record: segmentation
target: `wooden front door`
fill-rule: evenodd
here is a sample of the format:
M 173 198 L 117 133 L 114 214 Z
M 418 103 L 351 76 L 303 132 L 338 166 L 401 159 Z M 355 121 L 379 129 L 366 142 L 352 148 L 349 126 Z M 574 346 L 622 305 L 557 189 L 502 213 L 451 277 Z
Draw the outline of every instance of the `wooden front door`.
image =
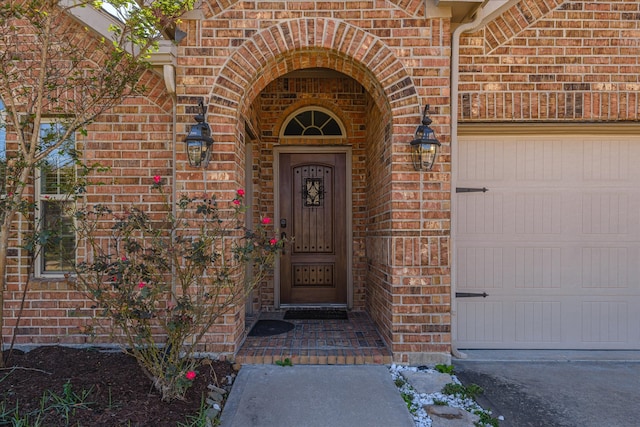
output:
M 346 153 L 281 153 L 279 165 L 279 221 L 280 229 L 290 240 L 286 245 L 280 261 L 280 303 L 285 304 L 347 304 L 347 268 Z

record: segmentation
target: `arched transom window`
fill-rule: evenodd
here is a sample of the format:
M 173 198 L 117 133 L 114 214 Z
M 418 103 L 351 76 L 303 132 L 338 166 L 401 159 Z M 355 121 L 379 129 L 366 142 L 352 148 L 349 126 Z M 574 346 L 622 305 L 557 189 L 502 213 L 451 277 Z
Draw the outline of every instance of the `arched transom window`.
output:
M 286 137 L 322 137 L 326 136 L 337 137 L 341 137 L 345 135 L 344 127 L 337 117 L 327 110 L 317 107 L 309 107 L 297 111 L 289 117 L 282 128 L 281 136 Z

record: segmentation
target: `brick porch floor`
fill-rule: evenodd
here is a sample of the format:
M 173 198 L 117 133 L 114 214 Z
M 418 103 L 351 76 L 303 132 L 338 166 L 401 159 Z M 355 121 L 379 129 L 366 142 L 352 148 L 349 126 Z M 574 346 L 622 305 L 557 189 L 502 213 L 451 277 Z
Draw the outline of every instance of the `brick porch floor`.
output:
M 294 329 L 286 333 L 265 337 L 254 337 L 248 336 L 236 356 L 236 362 L 242 364 L 270 364 L 289 358 L 293 364 L 343 365 L 356 364 L 390 364 L 392 360 L 392 355 L 382 339 L 372 321 L 366 312 L 348 312 L 348 320 L 285 320 L 295 325 Z M 265 319 L 282 320 L 285 312 L 262 312 L 257 319 Z

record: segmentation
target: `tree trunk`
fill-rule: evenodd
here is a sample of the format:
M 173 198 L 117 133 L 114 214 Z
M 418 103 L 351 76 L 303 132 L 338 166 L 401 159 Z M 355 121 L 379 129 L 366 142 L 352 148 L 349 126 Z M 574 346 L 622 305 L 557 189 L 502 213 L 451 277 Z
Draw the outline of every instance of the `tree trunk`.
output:
M 9 192 L 6 196 L 8 200 L 6 206 L 6 211 L 3 212 L 2 222 L 2 226 L 0 230 L 0 349 L 4 349 L 4 305 L 7 289 L 7 259 L 9 242 L 13 224 L 16 218 L 22 198 L 26 188 L 26 183 L 30 175 L 30 168 L 24 168 L 20 171 L 15 183 L 14 193 Z M 0 351 L 0 368 L 5 368 L 5 363 L 4 356 L 2 351 Z
M 15 215 L 15 212 L 5 212 L 3 223 L 0 232 L 0 283 L 1 287 L 0 298 L 0 347 L 4 350 L 4 302 L 7 285 L 6 269 L 8 244 L 12 219 Z M 0 352 L 0 368 L 5 368 L 4 354 Z

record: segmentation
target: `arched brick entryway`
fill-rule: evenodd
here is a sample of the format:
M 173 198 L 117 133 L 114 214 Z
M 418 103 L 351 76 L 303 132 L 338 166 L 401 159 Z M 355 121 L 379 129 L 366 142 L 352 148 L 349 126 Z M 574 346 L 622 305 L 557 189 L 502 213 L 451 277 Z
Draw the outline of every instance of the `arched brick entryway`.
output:
M 394 323 L 405 321 L 397 315 L 399 307 L 394 287 L 403 287 L 400 276 L 405 269 L 394 269 L 394 265 L 403 265 L 399 257 L 405 257 L 398 244 L 420 251 L 419 246 L 429 243 L 417 235 L 394 234 L 394 222 L 406 220 L 407 211 L 394 212 L 394 191 L 415 191 L 406 188 L 406 182 L 393 181 L 408 168 L 407 150 L 421 111 L 421 103 L 412 78 L 403 63 L 387 45 L 374 35 L 343 21 L 325 18 L 315 18 L 285 21 L 256 33 L 233 52 L 217 74 L 209 96 L 209 113 L 216 143 L 227 148 L 238 164 L 244 164 L 243 136 L 245 120 L 253 102 L 270 83 L 291 72 L 312 68 L 324 68 L 337 71 L 357 81 L 371 97 L 373 111 L 370 117 L 370 126 L 376 128 L 366 156 L 371 159 L 367 167 L 370 190 L 366 195 L 373 201 L 367 208 L 371 233 L 366 238 L 366 256 L 372 266 L 369 281 L 367 308 L 390 347 L 403 341 L 404 328 Z M 416 259 L 413 255 L 406 262 L 414 263 Z M 418 205 L 415 214 L 420 215 Z
M 202 9 L 207 18 L 221 14 L 226 10 L 231 9 L 240 0 L 209 0 L 203 3 Z M 424 15 L 424 7 L 425 5 L 423 0 L 387 0 L 391 4 L 396 5 L 399 9 L 403 10 L 408 14 L 412 16 L 420 16 Z
M 419 116 L 420 104 L 412 79 L 393 51 L 375 36 L 345 22 L 329 19 L 318 18 L 287 21 L 258 32 L 237 49 L 225 62 L 211 90 L 210 111 L 217 119 L 213 127 L 215 139 L 237 147 L 243 130 L 237 124 L 242 123 L 253 102 L 269 83 L 289 73 L 302 69 L 321 68 L 335 70 L 357 81 L 368 93 L 376 110 L 368 119 L 375 124 L 374 136 L 367 149 L 371 158 L 368 168 L 379 172 L 372 179 L 375 183 L 369 194 L 377 201 L 366 209 L 372 212 L 390 209 L 380 207 L 392 199 L 390 192 L 393 186 L 391 170 L 384 172 L 388 167 L 398 168 L 393 162 L 384 165 L 384 158 L 390 159 L 394 152 L 403 152 L 406 148 L 405 141 L 410 140 L 414 127 L 406 125 L 406 118 Z M 368 298 L 367 309 L 378 325 L 388 344 L 392 344 L 394 339 L 392 295 L 384 290 L 383 279 L 371 277 L 371 285 L 367 290 Z M 371 252 L 368 256 L 376 263 L 382 263 L 387 254 L 383 248 L 388 246 L 389 234 L 366 237 L 371 244 Z M 242 164 L 243 150 L 236 149 L 237 163 Z M 361 246 L 366 247 L 364 237 Z
M 218 118 L 228 123 L 237 122 L 241 114 L 268 83 L 289 72 L 305 68 L 322 67 L 336 70 L 357 80 L 372 96 L 381 111 L 389 110 L 394 118 L 409 115 L 413 116 L 420 113 L 420 105 L 414 85 L 403 65 L 389 48 L 375 36 L 345 22 L 331 19 L 316 18 L 286 21 L 257 33 L 243 44 L 226 62 L 213 85 L 210 98 L 211 112 Z

